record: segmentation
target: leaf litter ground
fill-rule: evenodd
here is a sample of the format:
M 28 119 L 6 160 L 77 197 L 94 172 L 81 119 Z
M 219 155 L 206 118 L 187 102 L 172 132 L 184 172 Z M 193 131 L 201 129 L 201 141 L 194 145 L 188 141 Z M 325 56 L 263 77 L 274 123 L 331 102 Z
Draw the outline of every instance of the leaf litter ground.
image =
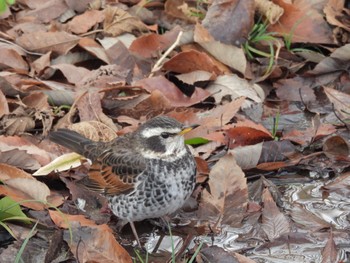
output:
M 349 262 L 350 160 L 349 118 L 350 114 L 349 40 L 350 24 L 348 17 L 349 7 L 346 1 L 333 0 L 315 1 L 229 1 L 129 1 L 113 2 L 49 0 L 44 3 L 31 0 L 25 2 L 1 1 L 0 72 L 0 227 L 1 234 L 0 262 L 14 262 L 17 257 L 26 262 L 148 262 L 188 262 L 192 256 L 195 262 Z M 76 182 L 85 177 L 90 163 L 47 140 L 50 131 L 60 128 L 72 129 L 91 139 L 107 141 L 136 129 L 140 123 L 160 114 L 167 115 L 189 124 L 201 124 L 198 128 L 190 132 L 186 138 L 197 161 L 197 184 L 191 198 L 179 213 L 171 216 L 171 235 L 157 219 L 136 223 L 146 253 L 136 251 L 130 228 L 118 229 L 118 219 L 111 215 L 102 196 L 82 188 Z

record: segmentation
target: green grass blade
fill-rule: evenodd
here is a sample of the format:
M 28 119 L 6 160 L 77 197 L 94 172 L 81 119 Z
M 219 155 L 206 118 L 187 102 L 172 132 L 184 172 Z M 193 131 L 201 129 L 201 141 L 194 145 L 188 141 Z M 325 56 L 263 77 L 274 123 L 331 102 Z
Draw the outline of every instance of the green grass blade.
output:
M 18 263 L 22 260 L 21 258 L 25 248 L 26 247 L 28 243 L 30 238 L 31 238 L 33 233 L 37 226 L 39 221 L 37 221 L 35 225 L 33 227 L 29 233 L 21 246 L 21 247 L 16 256 L 14 263 Z

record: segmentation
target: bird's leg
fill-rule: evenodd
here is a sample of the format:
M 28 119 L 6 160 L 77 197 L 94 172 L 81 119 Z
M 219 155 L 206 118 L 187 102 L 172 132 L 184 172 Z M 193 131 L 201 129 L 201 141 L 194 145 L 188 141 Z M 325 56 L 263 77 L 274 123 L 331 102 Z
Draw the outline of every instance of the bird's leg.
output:
M 129 222 L 133 233 L 135 238 L 136 238 L 136 240 L 140 249 L 142 249 L 142 247 L 137 233 L 134 223 L 130 221 L 131 222 Z
M 162 228 L 164 232 L 166 232 L 170 233 L 171 229 L 171 224 L 170 219 L 169 217 L 165 215 L 165 216 L 160 217 L 162 224 L 163 222 Z

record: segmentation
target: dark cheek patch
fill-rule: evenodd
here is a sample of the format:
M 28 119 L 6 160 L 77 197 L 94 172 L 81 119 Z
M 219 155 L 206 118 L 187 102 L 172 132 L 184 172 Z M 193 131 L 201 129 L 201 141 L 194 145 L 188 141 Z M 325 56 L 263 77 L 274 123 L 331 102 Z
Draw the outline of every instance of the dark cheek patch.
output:
M 166 152 L 166 148 L 160 141 L 159 137 L 156 136 L 152 136 L 146 140 L 147 148 L 148 149 L 152 150 L 152 151 L 161 153 L 162 152 Z

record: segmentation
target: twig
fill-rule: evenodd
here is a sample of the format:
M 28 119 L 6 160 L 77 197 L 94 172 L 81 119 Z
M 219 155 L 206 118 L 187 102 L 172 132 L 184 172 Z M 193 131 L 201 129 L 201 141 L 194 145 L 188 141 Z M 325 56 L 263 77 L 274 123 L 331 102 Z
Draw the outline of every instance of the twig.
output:
M 174 50 L 179 43 L 183 33 L 183 31 L 180 31 L 178 35 L 176 40 L 175 41 L 161 57 L 156 63 L 152 69 L 151 74 L 150 73 L 149 77 L 152 77 L 156 71 L 160 70 L 162 67 L 163 62 L 169 54 L 170 52 Z

